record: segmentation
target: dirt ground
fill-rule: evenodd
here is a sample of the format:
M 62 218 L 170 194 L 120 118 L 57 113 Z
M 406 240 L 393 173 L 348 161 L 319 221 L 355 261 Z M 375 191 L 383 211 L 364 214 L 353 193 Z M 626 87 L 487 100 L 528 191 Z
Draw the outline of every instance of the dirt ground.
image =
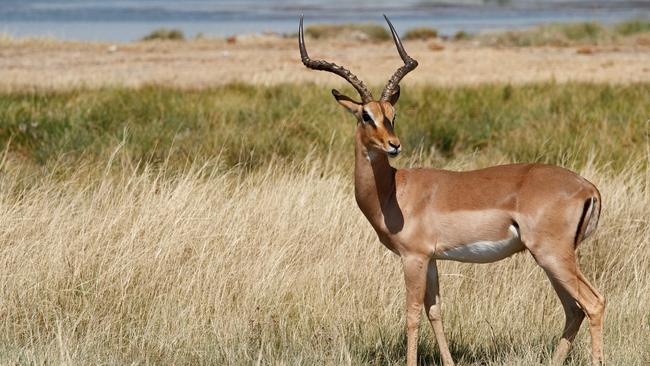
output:
M 265 36 L 238 38 L 233 44 L 223 40 L 163 41 L 122 44 L 83 43 L 42 40 L 0 39 L 0 90 L 47 89 L 62 89 L 81 86 L 96 87 L 111 85 L 139 86 L 152 83 L 190 88 L 202 88 L 238 81 L 256 84 L 272 84 L 310 81 L 335 86 L 344 83 L 341 79 L 328 73 L 310 71 L 301 65 L 296 40 Z M 554 80 L 558 82 L 573 81 L 585 81 L 623 83 L 650 81 L 650 45 L 636 45 L 589 47 L 552 47 L 500 48 L 480 46 L 471 42 L 409 41 L 404 43 L 411 56 L 419 61 L 420 67 L 406 78 L 402 84 L 429 83 L 444 85 L 460 85 L 496 82 L 521 83 Z M 349 68 L 369 85 L 383 85 L 401 62 L 392 43 L 354 43 L 337 40 L 323 41 L 307 40 L 307 46 L 313 59 L 321 57 Z

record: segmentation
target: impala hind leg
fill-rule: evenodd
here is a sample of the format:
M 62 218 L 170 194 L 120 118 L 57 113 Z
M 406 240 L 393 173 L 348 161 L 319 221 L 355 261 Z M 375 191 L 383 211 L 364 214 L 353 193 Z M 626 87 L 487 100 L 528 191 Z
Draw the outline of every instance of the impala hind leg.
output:
M 604 364 L 603 351 L 603 328 L 605 309 L 605 299 L 589 282 L 584 276 L 579 269 L 576 270 L 581 282 L 581 288 L 584 293 L 588 293 L 592 295 L 593 306 L 590 308 L 591 312 L 587 312 L 587 316 L 589 319 L 589 326 L 592 343 L 592 364 Z
M 402 257 L 406 289 L 406 311 L 407 333 L 407 366 L 415 366 L 417 363 L 417 351 L 419 324 L 420 315 L 422 308 L 425 294 L 427 273 L 429 258 L 416 256 Z
M 562 337 L 554 353 L 553 364 L 562 364 L 585 316 L 588 318 L 591 338 L 591 348 L 592 364 L 598 365 L 603 363 L 603 351 L 602 338 L 605 303 L 603 296 L 596 291 L 586 279 L 577 267 L 575 254 L 572 250 L 570 254 L 542 256 L 534 254 L 539 265 L 545 270 L 565 309 L 566 321 Z
M 562 365 L 567 356 L 568 353 L 578 331 L 585 317 L 585 314 L 575 299 L 556 281 L 550 280 L 561 302 L 565 312 L 565 326 L 561 338 L 556 347 L 553 356 L 552 365 Z
M 443 365 L 448 366 L 453 366 L 454 362 L 450 352 L 443 328 L 442 315 L 439 292 L 439 279 L 437 267 L 435 260 L 431 259 L 428 265 L 425 299 L 424 298 L 425 311 L 433 329 L 435 337 L 439 347 Z

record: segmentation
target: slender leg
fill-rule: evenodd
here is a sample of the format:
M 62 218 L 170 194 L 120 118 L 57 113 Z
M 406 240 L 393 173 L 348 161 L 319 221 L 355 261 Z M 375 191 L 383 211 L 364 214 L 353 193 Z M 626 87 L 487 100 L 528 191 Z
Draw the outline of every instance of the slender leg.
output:
M 592 364 L 598 365 L 603 363 L 602 340 L 602 325 L 604 317 L 605 302 L 603 297 L 589 284 L 577 267 L 574 253 L 571 249 L 570 255 L 566 251 L 562 257 L 558 252 L 553 255 L 534 255 L 538 263 L 546 272 L 564 307 L 567 318 L 563 334 L 553 357 L 553 363 L 559 365 L 563 363 L 585 314 L 589 321 L 591 340 Z M 584 314 L 580 316 L 576 309 L 578 306 Z
M 556 281 L 550 280 L 561 302 L 565 312 L 565 326 L 560 340 L 553 354 L 552 365 L 562 365 L 567 356 L 568 352 L 583 321 L 585 316 L 585 314 L 579 305 L 563 287 Z
M 430 260 L 428 265 L 426 291 L 424 302 L 425 304 L 425 310 L 434 332 L 434 334 L 440 350 L 443 365 L 448 366 L 453 366 L 454 362 L 450 352 L 443 328 L 441 306 L 439 292 L 439 280 L 437 266 L 435 260 Z
M 603 327 L 605 308 L 605 299 L 588 281 L 584 276 L 578 268 L 577 273 L 581 283 L 581 292 L 591 294 L 593 305 L 586 313 L 589 320 L 590 332 L 592 344 L 592 363 L 595 365 L 604 363 L 603 350 Z
M 406 289 L 406 310 L 407 332 L 407 366 L 415 366 L 417 362 L 417 348 L 418 340 L 419 320 L 424 298 L 426 286 L 427 268 L 429 258 L 416 256 L 409 256 L 402 259 L 404 270 Z

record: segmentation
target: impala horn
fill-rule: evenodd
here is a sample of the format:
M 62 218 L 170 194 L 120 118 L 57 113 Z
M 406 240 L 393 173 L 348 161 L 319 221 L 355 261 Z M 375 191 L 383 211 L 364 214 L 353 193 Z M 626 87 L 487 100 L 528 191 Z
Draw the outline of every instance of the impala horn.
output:
M 299 46 L 302 63 L 310 69 L 327 71 L 334 73 L 342 77 L 350 83 L 358 92 L 364 104 L 371 102 L 373 99 L 370 92 L 361 80 L 344 67 L 322 60 L 314 60 L 310 59 L 305 46 L 303 26 L 303 16 L 301 14 L 299 30 Z M 403 76 L 402 74 L 395 83 L 399 83 L 399 81 Z M 391 83 L 395 77 L 391 78 Z M 398 48 L 402 46 L 399 43 Z M 401 52 L 405 53 L 402 48 Z
M 390 100 L 391 96 L 395 93 L 399 91 L 399 82 L 410 72 L 418 66 L 418 62 L 409 56 L 405 50 L 397 33 L 392 24 L 384 13 L 384 17 L 390 28 L 393 39 L 399 54 L 404 63 L 404 65 L 397 69 L 393 75 L 389 80 L 382 93 L 381 100 L 386 101 Z

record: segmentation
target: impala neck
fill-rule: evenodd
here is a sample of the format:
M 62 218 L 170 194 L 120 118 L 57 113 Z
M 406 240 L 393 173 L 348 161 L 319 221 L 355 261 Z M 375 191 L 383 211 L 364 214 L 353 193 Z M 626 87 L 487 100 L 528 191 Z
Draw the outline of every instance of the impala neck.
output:
M 396 170 L 390 165 L 386 154 L 369 151 L 362 142 L 362 134 L 361 127 L 357 127 L 355 138 L 355 195 L 358 205 L 373 226 L 379 225 L 390 209 L 389 208 L 395 201 L 395 174 Z

